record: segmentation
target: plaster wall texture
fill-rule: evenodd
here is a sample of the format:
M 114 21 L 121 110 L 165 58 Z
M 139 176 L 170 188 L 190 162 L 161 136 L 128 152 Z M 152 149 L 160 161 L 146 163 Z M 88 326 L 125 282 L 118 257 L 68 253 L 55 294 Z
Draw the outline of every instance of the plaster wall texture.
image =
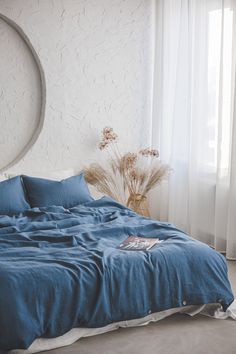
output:
M 119 135 L 121 145 L 124 151 L 144 147 L 149 144 L 151 113 L 153 30 L 153 0 L 0 0 L 0 13 L 15 21 L 27 35 L 39 58 L 43 67 L 46 81 L 46 104 L 44 124 L 36 142 L 22 159 L 10 169 L 23 172 L 43 170 L 48 171 L 71 168 L 78 171 L 90 162 L 101 158 L 101 153 L 97 149 L 101 129 L 105 126 L 112 126 Z M 0 19 L 0 123 L 1 127 L 0 142 L 0 169 L 8 163 L 31 137 L 37 124 L 41 99 L 37 67 L 30 53 L 18 35 Z

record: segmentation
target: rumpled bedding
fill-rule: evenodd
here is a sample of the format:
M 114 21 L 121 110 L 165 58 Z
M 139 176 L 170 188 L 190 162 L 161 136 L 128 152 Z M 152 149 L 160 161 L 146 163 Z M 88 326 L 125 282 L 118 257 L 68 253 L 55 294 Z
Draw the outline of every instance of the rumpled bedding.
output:
M 108 197 L 69 209 L 56 206 L 44 208 L 34 208 L 16 216 L 0 216 L 0 350 L 27 349 L 35 339 L 40 337 L 49 338 L 57 337 L 76 327 L 96 328 L 105 326 L 111 323 L 145 317 L 149 314 L 181 306 L 220 303 L 225 311 L 234 299 L 227 274 L 227 265 L 223 256 L 208 246 L 192 238 L 170 224 L 142 217 Z M 148 251 L 126 251 L 116 248 L 130 235 L 161 238 L 163 242 Z

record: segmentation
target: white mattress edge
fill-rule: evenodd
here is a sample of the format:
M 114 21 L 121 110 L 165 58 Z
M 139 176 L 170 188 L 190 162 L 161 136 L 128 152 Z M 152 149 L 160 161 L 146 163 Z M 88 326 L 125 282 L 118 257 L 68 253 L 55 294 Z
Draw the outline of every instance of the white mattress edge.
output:
M 222 319 L 231 318 L 236 320 L 236 299 L 227 310 L 226 312 L 223 311 L 220 304 L 216 304 L 198 305 L 179 307 L 155 313 L 150 314 L 144 317 L 137 319 L 112 323 L 106 326 L 98 328 L 75 328 L 71 330 L 63 335 L 55 338 L 39 338 L 34 341 L 27 350 L 21 349 L 12 350 L 7 353 L 11 354 L 31 354 L 54 349 L 70 345 L 72 344 L 81 338 L 106 333 L 115 330 L 119 328 L 134 327 L 143 326 L 148 324 L 151 322 L 156 322 L 167 317 L 176 313 L 180 313 L 187 314 L 193 316 L 199 314 L 218 319 Z

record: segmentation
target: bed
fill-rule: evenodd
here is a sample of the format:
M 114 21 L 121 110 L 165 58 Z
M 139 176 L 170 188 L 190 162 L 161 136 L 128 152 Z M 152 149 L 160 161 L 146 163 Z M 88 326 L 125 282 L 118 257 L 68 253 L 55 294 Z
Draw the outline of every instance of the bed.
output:
M 69 333 L 76 340 L 81 336 L 72 331 L 76 329 L 83 329 L 86 335 L 101 333 L 106 329 L 111 330 L 123 323 L 123 326 L 143 324 L 159 318 L 164 314 L 170 314 L 180 310 L 187 313 L 192 311 L 199 312 L 206 306 L 214 305 L 226 312 L 234 299 L 227 274 L 227 265 L 223 256 L 208 246 L 192 238 L 170 224 L 142 217 L 108 197 L 104 197 L 98 200 L 90 200 L 77 206 L 33 206 L 16 215 L 0 215 L 0 348 L 3 352 L 30 348 L 39 338 L 50 339 L 57 338 Z M 126 251 L 118 249 L 119 244 L 125 240 L 130 234 L 145 237 L 157 237 L 164 241 L 148 251 Z

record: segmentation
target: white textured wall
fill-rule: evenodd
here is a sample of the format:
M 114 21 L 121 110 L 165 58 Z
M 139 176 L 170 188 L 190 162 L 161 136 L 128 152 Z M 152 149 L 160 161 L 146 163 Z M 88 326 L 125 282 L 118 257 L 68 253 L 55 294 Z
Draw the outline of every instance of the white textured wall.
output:
M 4 0 L 0 0 L 0 12 L 12 19 L 24 30 L 34 47 L 42 63 L 46 77 L 47 95 L 46 109 L 44 126 L 36 143 L 13 169 L 20 171 L 37 170 L 52 170 L 72 167 L 77 170 L 98 157 L 96 148 L 101 128 L 110 124 L 119 134 L 125 150 L 138 148 L 148 143 L 149 131 L 151 79 L 152 15 L 152 0 Z M 15 146 L 10 138 L 12 131 L 17 132 L 16 125 L 31 119 L 21 136 L 24 141 L 30 136 L 35 112 L 29 110 L 24 114 L 27 102 L 22 99 L 22 108 L 14 109 L 16 101 L 20 101 L 22 97 L 18 97 L 9 89 L 3 99 L 8 101 L 8 111 L 3 103 L 1 107 L 0 123 L 7 131 L 0 131 L 0 135 L 9 136 L 8 145 L 3 143 L 0 156 L 0 167 L 5 161 L 10 145 Z M 28 66 L 29 74 L 33 78 L 32 68 L 27 63 L 27 57 L 23 55 L 20 46 L 15 45 L 16 54 L 15 69 Z M 1 47 L 1 55 L 4 48 L 5 64 L 12 41 L 10 34 Z M 32 99 L 38 96 L 32 80 Z M 26 75 L 22 79 L 22 87 L 29 78 Z M 3 82 L 0 70 L 0 85 L 3 86 Z M 3 116 L 10 120 L 5 125 Z M 9 69 L 6 63 L 5 72 Z M 0 30 L 0 41 L 2 35 Z

